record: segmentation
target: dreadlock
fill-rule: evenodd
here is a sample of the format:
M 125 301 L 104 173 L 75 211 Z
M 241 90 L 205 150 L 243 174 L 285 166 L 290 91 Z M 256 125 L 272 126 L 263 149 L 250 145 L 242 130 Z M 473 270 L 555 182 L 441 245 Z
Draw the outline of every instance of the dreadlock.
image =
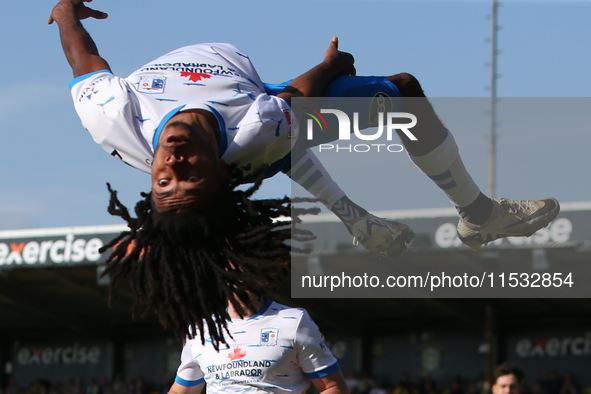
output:
M 247 190 L 235 189 L 244 179 L 234 171 L 234 181 L 226 185 L 216 198 L 216 203 L 205 211 L 184 213 L 160 213 L 153 209 L 150 193 L 141 193 L 142 199 L 135 206 L 135 219 L 119 200 L 116 191 L 107 184 L 110 194 L 109 213 L 124 219 L 130 230 L 123 232 L 100 249 L 101 254 L 113 247 L 104 275 L 111 273 L 112 277 L 109 302 L 111 302 L 113 286 L 118 278 L 127 278 L 136 297 L 133 308 L 134 317 L 141 304 L 144 308 L 141 317 L 153 310 L 164 328 L 171 328 L 181 340 L 196 337 L 199 331 L 201 340 L 205 342 L 204 326 L 206 326 L 213 346 L 217 351 L 221 343 L 227 343 L 223 332 L 229 333 L 227 327 L 227 302 L 231 302 L 241 317 L 246 313 L 243 306 L 254 311 L 249 295 L 264 296 L 266 291 L 275 287 L 290 268 L 290 246 L 284 242 L 292 238 L 303 240 L 314 238 L 312 234 L 302 230 L 292 231 L 291 225 L 299 222 L 298 215 L 304 213 L 316 213 L 318 209 L 292 208 L 290 197 L 279 199 L 251 200 L 251 195 L 261 186 L 262 176 Z M 278 221 L 281 216 L 288 219 Z M 312 200 L 300 199 L 305 203 Z

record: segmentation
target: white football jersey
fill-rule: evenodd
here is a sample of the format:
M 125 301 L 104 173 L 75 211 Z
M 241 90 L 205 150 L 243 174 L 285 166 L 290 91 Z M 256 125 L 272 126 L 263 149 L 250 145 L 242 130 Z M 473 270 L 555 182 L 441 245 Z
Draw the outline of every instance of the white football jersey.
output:
M 266 94 L 261 80 L 248 57 L 232 45 L 223 43 L 209 43 L 188 46 L 175 50 L 148 63 L 126 78 L 117 77 L 108 70 L 103 70 L 81 76 L 71 82 L 70 87 L 76 110 L 84 126 L 92 136 L 107 152 L 132 166 L 149 173 L 156 143 L 160 132 L 167 121 L 179 111 L 191 109 L 204 109 L 213 113 L 218 120 L 221 135 L 219 156 L 229 163 L 250 164 L 253 169 L 262 164 L 270 164 L 285 157 L 289 152 L 297 135 L 291 122 L 295 120 L 287 103 L 283 100 Z
M 305 310 L 285 306 L 268 300 L 258 314 L 247 319 L 230 321 L 228 327 L 233 339 L 228 339 L 229 347 L 221 348 L 217 353 L 206 336 L 206 344 L 202 345 L 199 337 L 187 341 L 183 349 L 180 365 L 175 382 L 185 386 L 193 386 L 206 382 L 207 392 L 220 393 L 303 393 L 308 386 L 310 378 L 322 378 L 339 370 L 338 363 L 324 343 L 324 338 L 315 324 Z

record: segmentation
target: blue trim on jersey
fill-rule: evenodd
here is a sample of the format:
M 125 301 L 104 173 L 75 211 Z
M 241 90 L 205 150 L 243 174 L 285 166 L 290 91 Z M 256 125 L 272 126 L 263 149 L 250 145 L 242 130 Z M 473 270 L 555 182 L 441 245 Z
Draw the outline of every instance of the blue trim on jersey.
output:
M 184 107 L 186 105 L 182 105 L 174 109 L 164 116 L 157 128 L 153 137 L 153 142 L 152 140 L 153 146 L 154 152 L 155 152 L 158 146 L 158 141 L 162 130 L 166 123 Z
M 294 80 L 293 79 L 279 84 L 273 84 L 263 83 L 263 85 L 267 94 L 276 96 L 278 94 L 290 83 Z
M 220 133 L 219 150 L 219 158 L 223 155 L 227 149 L 227 142 L 226 127 L 224 119 L 221 115 L 216 109 L 211 106 L 206 104 L 206 105 L 211 111 L 215 116 L 218 123 Z
M 322 370 L 310 373 L 305 373 L 308 378 L 311 379 L 323 378 L 339 370 L 341 368 L 340 367 L 336 361 L 334 364 Z
M 225 122 L 223 118 L 219 112 L 214 108 L 206 104 L 209 109 L 215 116 L 219 126 L 220 132 L 219 157 L 221 157 L 225 152 L 227 148 L 227 140 Z M 164 116 L 156 130 L 152 140 L 154 151 L 155 152 L 158 146 L 159 138 L 162 130 L 166 123 L 182 109 L 186 105 L 182 105 L 174 109 Z
M 112 74 L 112 71 L 108 69 L 103 69 L 96 71 L 79 76 L 73 79 L 69 84 L 69 89 L 71 90 L 74 85 L 86 79 L 95 74 L 107 72 Z
M 251 316 L 248 320 L 254 319 L 257 318 L 266 312 L 269 307 L 272 303 L 273 301 L 269 300 L 271 299 L 266 299 L 266 302 L 256 315 Z
M 183 386 L 188 387 L 193 387 L 203 383 L 205 383 L 205 382 L 204 378 L 194 381 L 188 381 L 181 378 L 177 375 L 175 379 L 175 382 L 178 383 Z

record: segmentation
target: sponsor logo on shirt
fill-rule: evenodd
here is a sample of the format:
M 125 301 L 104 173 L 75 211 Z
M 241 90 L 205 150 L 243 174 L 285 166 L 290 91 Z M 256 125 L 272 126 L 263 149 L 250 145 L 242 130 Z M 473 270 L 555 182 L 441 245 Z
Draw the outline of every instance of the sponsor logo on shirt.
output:
M 140 72 L 151 71 L 177 71 L 188 75 L 180 75 L 183 76 L 187 76 L 190 74 L 215 75 L 226 76 L 236 76 L 243 77 L 239 71 L 233 68 L 217 64 L 186 62 L 177 62 L 173 63 L 167 63 L 149 64 L 139 70 Z
M 211 78 L 211 74 L 192 72 L 183 72 L 185 71 L 181 72 L 181 77 L 188 77 L 191 82 L 197 82 L 202 80 L 203 79 L 207 79 Z
M 292 128 L 291 110 L 287 109 L 284 109 L 283 112 L 287 122 L 288 128 L 287 138 L 290 139 L 294 139 L 298 137 L 298 128 Z
M 321 341 L 319 342 L 319 346 L 322 350 L 326 350 L 327 348 L 326 344 L 325 343 L 323 334 L 320 334 L 321 338 Z
M 95 79 L 89 86 L 88 86 L 84 89 L 83 89 L 78 98 L 78 102 L 80 102 L 85 98 L 89 100 L 91 100 L 94 94 L 97 94 L 100 90 L 96 89 L 96 85 L 105 79 L 106 79 L 106 76 Z
M 239 359 L 240 359 L 246 356 L 246 352 L 241 349 L 240 347 L 236 347 L 232 352 L 228 354 L 228 358 L 233 361 Z

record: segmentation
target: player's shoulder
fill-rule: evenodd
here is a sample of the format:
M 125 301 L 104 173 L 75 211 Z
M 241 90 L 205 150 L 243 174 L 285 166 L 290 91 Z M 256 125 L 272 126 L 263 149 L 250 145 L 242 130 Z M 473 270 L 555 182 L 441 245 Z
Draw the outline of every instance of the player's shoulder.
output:
M 267 310 L 267 314 L 271 315 L 272 314 L 276 315 L 282 319 L 298 321 L 302 319 L 303 317 L 307 317 L 308 315 L 306 310 L 302 308 L 291 307 L 272 301 Z
M 104 81 L 108 83 L 119 78 L 114 75 L 112 71 L 108 69 L 99 70 L 84 74 L 76 77 L 70 81 L 69 86 L 70 91 L 78 91 L 82 89 L 90 89 Z

